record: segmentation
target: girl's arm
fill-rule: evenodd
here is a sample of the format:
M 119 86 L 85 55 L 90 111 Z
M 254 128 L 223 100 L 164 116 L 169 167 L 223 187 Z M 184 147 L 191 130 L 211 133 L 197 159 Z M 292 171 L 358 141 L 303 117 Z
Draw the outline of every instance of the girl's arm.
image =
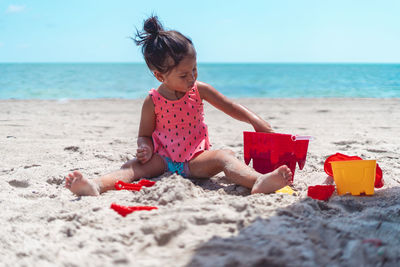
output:
M 142 163 L 145 163 L 151 159 L 153 152 L 154 147 L 152 140 L 152 134 L 155 128 L 155 119 L 154 104 L 149 94 L 145 99 L 142 107 L 140 124 L 137 142 L 138 147 L 136 155 L 137 159 Z
M 259 116 L 242 105 L 234 102 L 219 92 L 214 88 L 210 85 L 202 82 L 197 82 L 198 89 L 201 97 L 203 99 L 230 116 L 236 119 L 241 121 L 246 122 L 252 125 L 255 131 L 260 132 L 273 132 L 270 124 L 265 121 Z

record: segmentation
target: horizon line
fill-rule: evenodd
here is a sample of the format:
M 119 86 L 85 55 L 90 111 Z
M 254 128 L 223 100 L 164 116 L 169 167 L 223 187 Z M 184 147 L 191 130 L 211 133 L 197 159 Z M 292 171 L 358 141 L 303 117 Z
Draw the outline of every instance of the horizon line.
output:
M 334 62 L 312 61 L 308 62 L 296 61 L 290 62 L 292 61 L 283 61 L 279 62 L 279 61 L 273 62 L 275 61 L 267 62 L 269 61 L 261 62 L 230 62 L 207 61 L 201 62 L 201 61 L 197 64 L 255 64 L 253 65 L 260 64 L 400 64 L 400 62 L 352 62 L 340 61 Z M 15 62 L 0 62 L 0 64 L 141 64 L 146 65 L 146 62 L 130 61 L 47 61 Z

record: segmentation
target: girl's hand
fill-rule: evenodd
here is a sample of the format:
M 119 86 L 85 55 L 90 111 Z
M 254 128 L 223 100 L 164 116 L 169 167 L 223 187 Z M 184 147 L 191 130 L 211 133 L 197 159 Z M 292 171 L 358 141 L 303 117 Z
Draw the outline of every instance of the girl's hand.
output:
M 137 149 L 136 158 L 143 164 L 147 162 L 151 159 L 152 155 L 152 150 L 150 146 L 146 145 L 142 145 Z
M 263 121 L 257 121 L 257 123 L 254 123 L 253 126 L 255 131 L 258 132 L 272 133 L 274 132 L 270 124 L 262 120 Z

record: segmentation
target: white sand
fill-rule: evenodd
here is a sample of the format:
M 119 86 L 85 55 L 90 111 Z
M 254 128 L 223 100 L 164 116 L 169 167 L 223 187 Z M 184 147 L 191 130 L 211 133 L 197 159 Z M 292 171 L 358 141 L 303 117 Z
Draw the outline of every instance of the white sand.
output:
M 237 101 L 255 111 L 272 124 L 276 132 L 311 135 L 316 138 L 310 145 L 306 165 L 302 171 L 296 170 L 294 186 L 297 196 L 281 194 L 249 195 L 249 190 L 229 183 L 220 175 L 208 180 L 188 180 L 176 175 L 164 175 L 156 179 L 156 185 L 138 192 L 110 191 L 98 197 L 75 197 L 64 186 L 63 176 L 76 169 L 90 178 L 118 168 L 135 154 L 141 100 L 99 100 L 62 102 L 52 101 L 0 101 L 0 202 L 1 208 L 0 263 L 7 266 L 111 266 L 116 264 L 134 266 L 270 266 L 274 265 L 303 266 L 397 266 L 400 261 L 400 138 L 400 99 L 295 99 L 287 100 L 241 99 Z M 370 197 L 342 196 L 334 195 L 327 203 L 306 198 L 307 186 L 323 183 L 327 177 L 323 170 L 323 163 L 326 157 L 337 152 L 377 160 L 383 170 L 385 186 Z M 242 130 L 251 130 L 251 126 L 233 120 L 207 104 L 206 120 L 210 130 L 210 138 L 214 149 L 229 148 L 235 151 L 238 157 L 243 158 Z M 124 218 L 109 208 L 112 202 L 126 206 L 141 205 L 157 206 L 159 210 L 135 212 Z M 364 243 L 365 239 L 380 239 L 384 244 L 378 247 L 370 243 Z

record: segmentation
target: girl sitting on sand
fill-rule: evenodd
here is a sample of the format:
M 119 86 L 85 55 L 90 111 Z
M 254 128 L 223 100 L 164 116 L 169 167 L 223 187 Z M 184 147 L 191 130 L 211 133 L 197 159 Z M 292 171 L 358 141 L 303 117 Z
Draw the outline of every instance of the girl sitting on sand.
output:
M 206 101 L 235 119 L 249 123 L 253 126 L 254 130 L 260 132 L 272 132 L 270 125 L 260 117 L 243 106 L 232 101 L 220 93 L 209 84 L 197 80 L 197 73 L 196 52 L 191 40 L 180 33 L 172 30 L 164 30 L 157 17 L 152 16 L 144 22 L 144 30 L 136 34 L 135 43 L 142 46 L 142 51 L 147 65 L 161 85 L 156 89 L 151 89 L 143 104 L 138 137 L 136 158 L 125 163 L 121 169 L 94 179 L 88 179 L 77 171 L 69 174 L 66 178 L 66 187 L 77 195 L 98 195 L 108 190 L 114 189 L 114 184 L 119 180 L 129 183 L 140 178 L 149 178 L 162 175 L 166 171 L 175 172 L 185 177 L 194 177 L 198 178 L 211 177 L 223 171 L 228 179 L 235 183 L 251 189 L 251 193 L 271 193 L 287 185 L 292 175 L 290 169 L 284 165 L 267 174 L 260 174 L 235 157 L 233 151 L 225 149 L 221 150 L 210 150 L 207 126 L 204 122 L 203 105 L 202 100 Z

